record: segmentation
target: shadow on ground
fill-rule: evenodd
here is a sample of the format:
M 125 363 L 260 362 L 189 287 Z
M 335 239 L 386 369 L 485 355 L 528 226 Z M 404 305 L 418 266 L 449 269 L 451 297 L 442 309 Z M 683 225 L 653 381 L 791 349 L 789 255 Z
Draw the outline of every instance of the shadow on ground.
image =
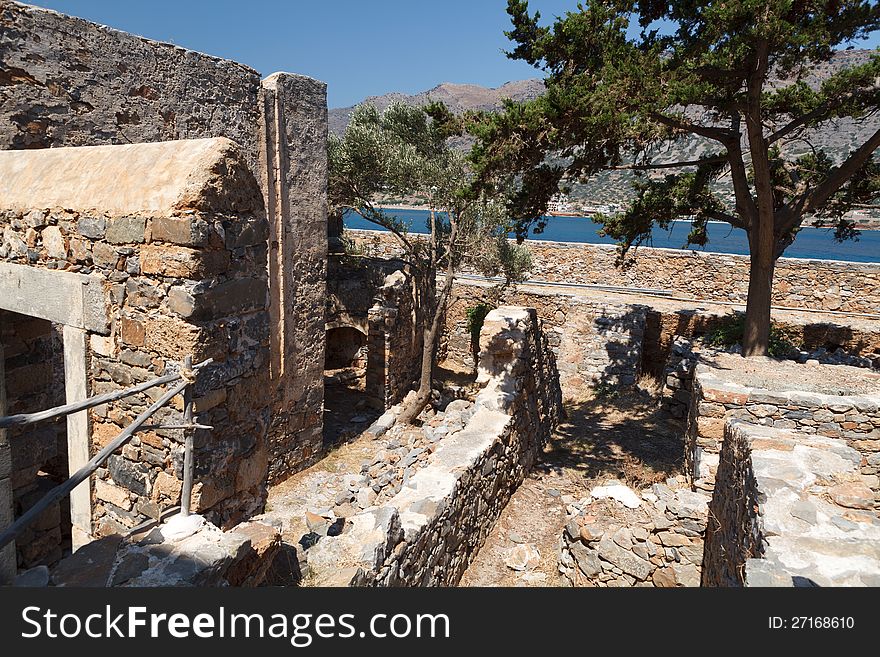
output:
M 606 395 L 566 403 L 568 418 L 561 423 L 536 468 L 537 472 L 560 468 L 588 479 L 603 477 L 616 477 L 635 487 L 643 487 L 679 473 L 683 458 L 683 427 L 661 411 L 656 393 L 639 388 L 626 392 L 613 391 Z

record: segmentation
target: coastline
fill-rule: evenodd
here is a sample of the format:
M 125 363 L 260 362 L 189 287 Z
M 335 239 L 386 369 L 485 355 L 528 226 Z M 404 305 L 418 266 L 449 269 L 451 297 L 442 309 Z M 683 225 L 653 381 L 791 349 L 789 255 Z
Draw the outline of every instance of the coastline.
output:
M 428 211 L 432 208 L 424 205 L 400 204 L 392 205 L 379 205 L 380 209 L 391 210 L 418 211 Z M 880 230 L 880 223 L 866 224 L 854 223 L 854 229 L 862 231 L 867 231 Z M 556 216 L 565 217 L 590 219 L 590 215 L 556 214 L 549 214 L 545 216 L 553 217 Z M 820 227 L 809 225 L 803 227 L 810 228 L 831 229 L 828 226 Z M 687 219 L 678 219 L 677 221 L 687 222 Z M 710 221 L 710 223 L 726 223 L 718 221 Z

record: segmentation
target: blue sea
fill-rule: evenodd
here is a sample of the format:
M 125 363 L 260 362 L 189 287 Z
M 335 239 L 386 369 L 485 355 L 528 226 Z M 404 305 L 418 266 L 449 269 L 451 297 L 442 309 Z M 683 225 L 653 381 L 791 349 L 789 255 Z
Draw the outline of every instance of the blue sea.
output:
M 857 241 L 835 242 L 831 230 L 811 227 L 802 229 L 791 246 L 784 252 L 784 257 L 880 263 L 880 230 L 862 230 Z M 668 248 L 687 248 L 727 254 L 748 254 L 748 243 L 746 233 L 725 223 L 709 223 L 709 242 L 705 248 L 684 246 L 690 229 L 690 222 L 677 220 L 669 231 L 655 228 L 650 243 L 646 242 L 644 246 Z M 537 235 L 529 235 L 530 239 L 575 243 L 614 244 L 614 240 L 597 234 L 600 227 L 588 218 L 550 216 L 545 230 Z M 410 222 L 411 232 L 426 233 L 429 212 L 425 210 L 393 210 L 394 214 L 405 221 Z M 381 229 L 352 212 L 348 212 L 344 219 L 345 226 L 354 229 Z

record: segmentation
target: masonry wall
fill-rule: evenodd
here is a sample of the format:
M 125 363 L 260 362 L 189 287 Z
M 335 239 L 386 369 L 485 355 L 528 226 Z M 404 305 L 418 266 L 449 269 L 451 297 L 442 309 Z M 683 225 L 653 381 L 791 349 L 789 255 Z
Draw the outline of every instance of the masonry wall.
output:
M 456 281 L 446 316 L 441 355 L 458 363 L 473 367 L 470 333 L 467 326 L 467 310 L 483 303 L 493 307 L 497 305 L 521 305 L 535 308 L 545 330 L 549 344 L 555 356 L 564 395 L 573 398 L 586 393 L 595 385 L 632 385 L 638 376 L 645 323 L 646 309 L 639 305 L 602 303 L 568 294 L 529 292 L 518 289 L 507 289 L 499 296 L 497 290 L 485 285 Z
M 374 405 L 386 409 L 402 400 L 406 393 L 413 389 L 420 373 L 421 363 L 422 335 L 416 315 L 418 311 L 416 301 L 418 282 L 404 261 L 344 255 L 332 255 L 328 260 L 327 327 L 355 326 L 367 335 L 366 392 Z
M 87 394 L 94 395 L 121 389 L 172 372 L 189 353 L 197 363 L 209 358 L 215 361 L 199 371 L 195 392 L 195 409 L 199 422 L 214 428 L 194 432 L 194 508 L 222 526 L 231 525 L 259 510 L 265 501 L 268 463 L 268 429 L 271 417 L 271 390 L 268 384 L 269 338 L 267 259 L 267 223 L 258 184 L 232 142 L 223 138 L 147 145 L 90 147 L 0 154 L 1 198 L 11 206 L 0 210 L 0 262 L 19 267 L 23 281 L 33 271 L 81 274 L 97 294 L 91 313 L 104 318 L 85 331 Z M 177 396 L 172 405 L 154 415 L 152 429 L 139 433 L 98 471 L 93 481 L 90 533 L 95 536 L 124 532 L 180 503 L 184 434 L 161 426 L 182 424 L 182 400 Z M 100 450 L 162 393 L 159 388 L 144 394 L 96 407 L 89 416 L 90 455 Z M 57 196 L 74 199 L 78 193 L 96 203 L 97 208 L 59 208 L 50 201 Z M 33 434 L 22 432 L 21 440 L 32 445 Z M 34 312 L 40 312 L 41 299 L 32 299 Z M 21 206 L 33 201 L 33 210 Z
M 261 80 L 258 72 L 234 62 L 150 40 L 56 12 L 4 0 L 0 4 L 0 84 L 4 91 L 0 98 L 0 149 L 17 149 L 149 142 L 224 136 L 238 142 L 252 170 L 256 171 L 260 114 L 256 102 Z
M 318 582 L 325 585 L 424 586 L 455 586 L 511 495 L 520 484 L 552 432 L 561 412 L 561 397 L 554 360 L 534 309 L 503 307 L 488 314 L 481 335 L 480 381 L 486 385 L 477 397 L 473 414 L 461 431 L 444 439 L 424 464 L 385 505 L 353 515 L 350 528 L 337 537 L 322 539 L 309 553 L 309 566 Z
M 880 581 L 880 555 L 876 548 L 880 532 L 872 493 L 859 469 L 860 454 L 842 439 L 804 433 L 801 428 L 790 430 L 757 425 L 739 420 L 730 420 L 726 425 L 716 487 L 711 501 L 706 538 L 702 582 L 704 586 L 877 586 Z
M 263 193 L 269 219 L 269 249 L 271 357 L 270 366 L 274 387 L 273 419 L 269 434 L 270 482 L 278 482 L 321 457 L 324 386 L 325 323 L 322 311 L 326 302 L 327 218 L 327 105 L 325 84 L 303 76 L 275 73 L 263 81 L 259 99 L 261 111 L 260 160 Z
M 306 77 L 281 73 L 261 81 L 258 72 L 238 63 L 151 40 L 41 8 L 0 0 L 0 150 L 135 143 L 224 136 L 236 142 L 248 167 L 260 183 L 269 214 L 270 318 L 273 357 L 269 367 L 277 402 L 270 434 L 270 457 L 273 480 L 279 480 L 313 461 L 320 454 L 323 392 L 324 327 L 320 313 L 313 312 L 325 301 L 326 218 L 326 84 Z
M 748 289 L 748 256 L 743 256 L 640 247 L 626 268 L 615 267 L 616 247 L 609 245 L 570 244 L 529 240 L 528 244 L 533 261 L 530 278 L 542 281 L 609 285 L 663 289 L 679 297 L 745 303 Z M 880 265 L 817 260 L 783 258 L 777 262 L 774 277 L 773 303 L 780 306 L 880 314 Z M 395 245 L 390 236 L 376 231 L 360 231 L 348 230 L 348 234 L 355 237 L 357 243 L 363 245 L 370 256 L 395 255 Z
M 685 458 L 688 473 L 696 487 L 711 491 L 716 485 L 715 478 L 728 419 L 739 419 L 763 426 L 796 430 L 805 434 L 839 438 L 861 455 L 859 469 L 861 474 L 870 477 L 875 496 L 880 503 L 880 484 L 877 476 L 880 471 L 880 393 L 837 395 L 744 387 L 724 380 L 724 371 L 705 363 L 699 363 L 694 371 L 693 392 L 686 437 Z M 846 367 L 856 375 L 878 378 L 872 371 Z M 841 368 L 845 366 L 824 365 L 817 368 L 816 376 L 821 377 L 822 368 Z

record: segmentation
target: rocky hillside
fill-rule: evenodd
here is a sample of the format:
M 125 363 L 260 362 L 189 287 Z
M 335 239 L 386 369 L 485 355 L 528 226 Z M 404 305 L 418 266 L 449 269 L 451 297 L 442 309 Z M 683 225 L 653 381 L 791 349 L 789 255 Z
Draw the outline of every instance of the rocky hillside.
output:
M 530 79 L 507 83 L 494 89 L 468 84 L 443 83 L 430 90 L 414 95 L 395 93 L 367 98 L 364 102 L 374 104 L 382 110 L 396 100 L 411 105 L 422 105 L 431 100 L 441 100 L 455 112 L 473 109 L 490 110 L 499 109 L 504 98 L 520 101 L 536 98 L 543 90 L 542 80 Z M 807 136 L 809 140 L 791 141 L 782 147 L 790 155 L 799 155 L 813 148 L 824 149 L 838 161 L 864 141 L 880 126 L 880 117 L 873 116 L 859 122 L 846 119 L 828 123 L 821 130 Z M 594 204 L 619 203 L 631 195 L 632 175 L 624 172 L 608 172 L 594 177 L 586 183 L 572 183 L 570 194 L 573 201 Z M 850 50 L 839 52 L 831 61 L 816 68 L 807 78 L 808 85 L 816 86 L 836 71 L 865 62 L 874 54 L 872 50 Z M 701 138 L 692 137 L 683 140 L 674 147 L 658 155 L 657 161 L 664 162 L 695 159 L 716 151 L 717 144 Z M 341 134 L 347 126 L 353 107 L 332 109 L 328 112 L 330 133 Z M 722 179 L 717 188 L 722 197 L 731 198 L 732 192 L 731 181 Z M 771 86 L 782 86 L 785 82 L 780 80 L 771 80 Z
M 395 101 L 414 106 L 423 105 L 431 101 L 443 101 L 454 113 L 469 110 L 499 110 L 503 100 L 508 98 L 518 102 L 535 98 L 543 92 L 544 87 L 542 81 L 535 79 L 510 82 L 496 88 L 489 88 L 471 84 L 443 83 L 427 91 L 412 95 L 397 93 L 369 97 L 362 102 L 374 105 L 383 110 Z M 343 134 L 354 107 L 329 109 L 329 131 L 334 134 Z

